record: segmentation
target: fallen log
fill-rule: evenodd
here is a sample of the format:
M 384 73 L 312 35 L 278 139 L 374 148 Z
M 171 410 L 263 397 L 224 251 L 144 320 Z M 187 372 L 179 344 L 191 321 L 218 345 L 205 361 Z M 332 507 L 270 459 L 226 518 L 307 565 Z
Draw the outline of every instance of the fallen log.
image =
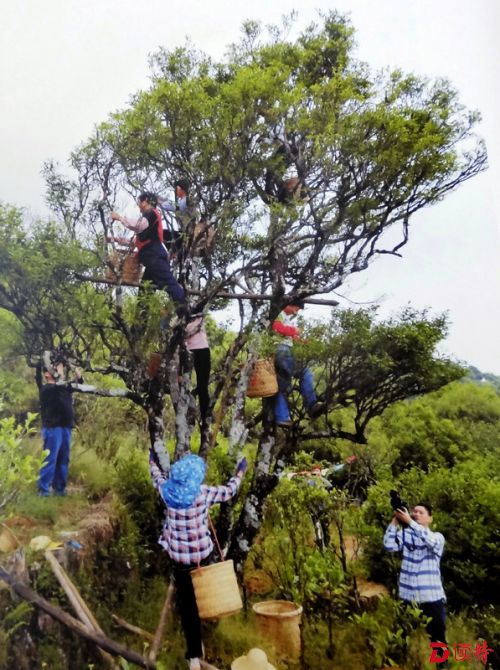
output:
M 89 628 L 76 619 L 59 608 L 53 605 L 30 588 L 19 583 L 5 569 L 0 566 L 0 578 L 4 581 L 20 596 L 28 602 L 41 609 L 60 622 L 74 632 L 114 655 L 119 656 L 143 668 L 156 670 L 156 664 L 148 659 L 99 633 Z

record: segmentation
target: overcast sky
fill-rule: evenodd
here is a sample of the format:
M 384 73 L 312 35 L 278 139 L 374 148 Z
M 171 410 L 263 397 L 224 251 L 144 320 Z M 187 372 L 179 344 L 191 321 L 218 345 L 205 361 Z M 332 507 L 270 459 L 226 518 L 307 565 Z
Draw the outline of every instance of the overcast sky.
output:
M 462 102 L 469 108 L 479 109 L 484 117 L 479 129 L 487 144 L 490 169 L 459 188 L 439 204 L 415 216 L 410 227 L 410 241 L 403 251 L 403 260 L 384 256 L 342 288 L 341 294 L 356 302 L 380 300 L 382 316 L 393 313 L 407 303 L 436 312 L 449 311 L 451 327 L 444 351 L 483 370 L 500 374 L 500 298 L 498 188 L 500 181 L 500 141 L 499 118 L 500 57 L 497 34 L 500 23 L 499 0 L 303 0 L 295 5 L 289 0 L 187 0 L 175 3 L 167 0 L 25 0 L 0 0 L 0 201 L 25 207 L 34 215 L 47 215 L 40 169 L 49 157 L 64 163 L 73 148 L 88 137 L 94 127 L 111 112 L 124 107 L 132 94 L 148 84 L 147 56 L 161 46 L 171 48 L 183 44 L 188 35 L 195 46 L 217 58 L 222 57 L 227 44 L 238 39 L 241 22 L 248 18 L 274 24 L 294 7 L 299 13 L 298 25 L 302 27 L 317 16 L 316 10 L 336 9 L 349 14 L 356 29 L 357 56 L 375 68 L 396 67 L 431 77 L 448 77 L 460 92 Z M 322 312 L 309 308 L 305 314 L 318 315 Z

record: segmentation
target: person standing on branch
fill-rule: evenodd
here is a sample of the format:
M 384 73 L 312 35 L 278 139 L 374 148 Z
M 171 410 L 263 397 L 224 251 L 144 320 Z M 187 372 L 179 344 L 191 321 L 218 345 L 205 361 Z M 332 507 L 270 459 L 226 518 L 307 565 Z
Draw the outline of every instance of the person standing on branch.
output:
M 211 557 L 214 547 L 208 524 L 209 510 L 212 505 L 227 501 L 236 495 L 247 467 L 247 462 L 245 457 L 238 463 L 235 474 L 225 485 L 209 486 L 203 483 L 206 472 L 206 462 L 200 457 L 193 454 L 187 454 L 173 464 L 167 477 L 157 465 L 154 454 L 150 451 L 150 471 L 153 484 L 158 491 L 166 507 L 163 529 L 158 542 L 166 551 L 172 561 L 172 571 L 176 592 L 176 599 L 187 648 L 186 655 L 190 670 L 201 670 L 200 659 L 203 655 L 201 623 L 190 573 L 194 569 L 211 562 Z
M 172 300 L 181 305 L 186 303 L 184 290 L 175 278 L 171 270 L 167 252 L 163 243 L 163 226 L 160 212 L 156 208 L 156 196 L 149 192 L 144 192 L 139 195 L 138 202 L 140 216 L 136 221 L 112 211 L 111 218 L 118 221 L 135 233 L 135 244 L 138 249 L 138 260 L 145 268 L 143 281 L 150 281 L 158 290 L 166 290 Z
M 209 392 L 208 388 L 211 368 L 211 354 L 208 339 L 204 325 L 202 316 L 198 316 L 186 324 L 186 338 L 185 342 L 187 350 L 191 352 L 193 356 L 193 360 L 196 377 L 196 390 L 198 397 L 200 412 L 200 424 L 202 433 L 207 427 L 208 410 L 210 402 Z
M 405 508 L 395 510 L 392 520 L 386 530 L 384 537 L 384 547 L 389 552 L 402 552 L 402 561 L 399 582 L 399 596 L 403 601 L 416 603 L 423 612 L 430 620 L 426 627 L 429 636 L 432 642 L 446 643 L 445 624 L 446 617 L 445 606 L 446 598 L 442 583 L 440 569 L 440 560 L 443 553 L 445 539 L 441 533 L 430 531 L 432 520 L 432 508 L 426 503 L 421 502 L 414 507 L 411 516 Z
M 195 218 L 194 214 L 191 210 L 190 204 L 188 199 L 189 185 L 188 180 L 181 178 L 176 181 L 174 185 L 175 191 L 175 203 L 163 196 L 157 196 L 158 206 L 167 217 L 176 217 L 180 230 L 173 230 L 163 229 L 164 241 L 173 258 L 178 255 L 182 250 L 188 226 L 191 220 Z
M 314 419 L 324 411 L 325 407 L 324 403 L 318 402 L 313 383 L 313 376 L 311 371 L 295 358 L 293 351 L 293 343 L 302 341 L 299 329 L 292 321 L 305 304 L 300 300 L 296 300 L 286 306 L 272 325 L 272 330 L 281 337 L 275 353 L 275 364 L 278 380 L 278 391 L 275 402 L 275 420 L 278 425 L 286 426 L 291 425 L 290 414 L 287 397 L 291 390 L 293 378 L 298 378 L 300 382 L 300 391 L 310 417 Z

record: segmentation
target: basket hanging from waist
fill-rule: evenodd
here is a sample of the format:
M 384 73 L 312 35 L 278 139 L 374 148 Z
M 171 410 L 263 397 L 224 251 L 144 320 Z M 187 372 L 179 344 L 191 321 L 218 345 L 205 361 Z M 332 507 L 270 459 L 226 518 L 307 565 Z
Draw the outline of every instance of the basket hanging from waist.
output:
M 113 283 L 117 283 L 121 282 L 134 284 L 140 282 L 142 273 L 142 269 L 136 254 L 129 251 L 115 250 L 108 257 L 105 277 L 108 282 Z
M 278 394 L 278 383 L 273 358 L 267 359 L 260 359 L 256 361 L 253 370 L 247 389 L 247 396 L 251 398 L 256 397 L 268 397 Z
M 208 521 L 221 558 L 221 562 L 197 568 L 190 572 L 200 619 L 212 619 L 221 618 L 236 613 L 242 609 L 243 605 L 240 593 L 233 561 L 224 559 L 224 555 L 220 546 L 214 526 L 209 515 Z

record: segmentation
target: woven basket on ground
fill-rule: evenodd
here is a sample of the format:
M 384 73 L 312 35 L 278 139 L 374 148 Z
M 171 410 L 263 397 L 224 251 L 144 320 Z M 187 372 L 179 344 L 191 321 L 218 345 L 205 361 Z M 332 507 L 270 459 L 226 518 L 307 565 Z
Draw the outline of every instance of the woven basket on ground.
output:
M 241 610 L 243 606 L 232 559 L 201 567 L 191 571 L 191 575 L 200 619 L 212 619 L 219 618 L 233 614 Z
M 106 274 L 105 277 L 108 282 L 115 283 L 121 282 L 134 284 L 139 282 L 141 278 L 142 270 L 136 254 L 126 251 L 116 250 L 110 254 L 107 260 Z
M 8 553 L 15 550 L 19 545 L 18 540 L 12 532 L 9 527 L 3 524 L 0 524 L 0 553 Z
M 258 627 L 262 634 L 272 642 L 277 651 L 290 660 L 297 660 L 300 656 L 301 647 L 300 632 L 300 624 L 302 612 L 302 607 L 292 602 L 281 600 L 273 600 L 256 603 L 252 606 L 256 616 Z
M 257 360 L 254 366 L 247 390 L 247 396 L 252 398 L 255 397 L 269 397 L 277 394 L 278 390 L 278 383 L 273 358 L 268 359 L 261 359 Z

